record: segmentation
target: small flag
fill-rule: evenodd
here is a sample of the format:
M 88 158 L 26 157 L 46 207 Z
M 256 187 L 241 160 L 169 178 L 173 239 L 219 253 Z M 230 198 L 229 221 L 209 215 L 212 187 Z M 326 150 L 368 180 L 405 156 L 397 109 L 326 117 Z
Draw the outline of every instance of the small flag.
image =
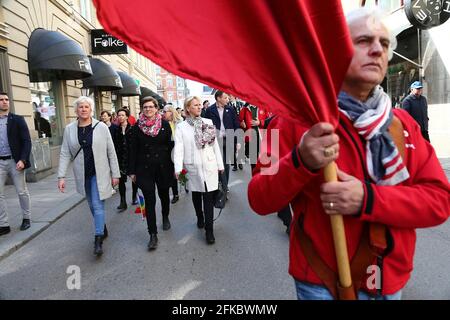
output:
M 145 204 L 145 200 L 143 196 L 139 191 L 138 194 L 139 204 L 136 208 L 134 213 L 137 214 L 142 214 L 142 220 L 145 220 L 146 216 Z

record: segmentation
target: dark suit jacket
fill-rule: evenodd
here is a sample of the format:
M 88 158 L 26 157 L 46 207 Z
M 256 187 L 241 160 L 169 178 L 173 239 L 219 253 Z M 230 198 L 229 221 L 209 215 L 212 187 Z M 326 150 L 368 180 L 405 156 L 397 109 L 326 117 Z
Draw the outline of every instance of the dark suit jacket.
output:
M 22 116 L 16 115 L 12 113 L 8 114 L 7 128 L 8 142 L 11 150 L 12 156 L 16 163 L 21 160 L 25 163 L 25 168 L 29 168 L 30 166 L 31 140 L 27 124 Z
M 236 113 L 234 109 L 231 107 L 227 105 L 225 108 L 223 118 L 223 122 L 226 130 L 227 129 L 232 129 L 236 130 L 240 128 L 238 118 Z M 217 105 L 213 104 L 206 110 L 205 114 L 205 118 L 208 118 L 212 120 L 217 130 L 221 130 L 221 123 Z

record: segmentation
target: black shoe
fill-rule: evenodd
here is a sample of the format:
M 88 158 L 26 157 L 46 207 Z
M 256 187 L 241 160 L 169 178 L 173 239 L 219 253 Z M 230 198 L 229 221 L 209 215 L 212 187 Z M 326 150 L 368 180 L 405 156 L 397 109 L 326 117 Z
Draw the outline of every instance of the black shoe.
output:
M 206 233 L 206 240 L 207 244 L 214 244 L 215 242 L 215 238 L 212 230 L 207 230 Z
M 102 243 L 103 239 L 103 235 L 96 235 L 95 238 L 94 251 L 94 255 L 98 256 L 98 257 L 102 255 L 103 254 Z
M 232 170 L 233 171 L 237 171 L 238 170 L 237 166 L 234 166 Z
M 179 195 L 174 195 L 172 200 L 171 203 L 174 204 L 177 202 L 178 202 L 179 198 Z
M 243 170 L 243 165 L 242 164 L 238 164 L 239 169 L 242 170 Z
M 186 186 L 184 188 L 186 193 L 189 193 L 189 191 Z
M 20 229 L 21 231 L 28 230 L 26 229 L 30 228 L 31 224 L 30 223 L 30 219 L 23 219 Z
M 102 240 L 106 239 L 108 236 L 108 231 L 105 223 L 104 227 L 103 236 Z
M 138 202 L 136 198 L 133 198 L 132 201 L 132 205 L 138 205 Z
M 117 210 L 119 210 L 119 212 L 122 212 L 126 210 L 127 209 L 127 205 L 128 204 L 124 203 L 121 202 L 119 206 L 118 205 Z
M 171 225 L 168 217 L 163 217 L 163 230 L 165 230 L 165 231 L 170 229 L 171 227 Z
M 153 250 L 157 248 L 158 241 L 157 234 L 150 234 L 150 240 L 148 244 L 148 250 Z
M 202 217 L 197 217 L 197 226 L 199 229 L 203 229 L 205 225 L 204 218 Z
M 4 227 L 0 227 L 0 236 L 3 235 L 10 233 L 11 229 L 10 230 L 10 226 L 2 226 Z

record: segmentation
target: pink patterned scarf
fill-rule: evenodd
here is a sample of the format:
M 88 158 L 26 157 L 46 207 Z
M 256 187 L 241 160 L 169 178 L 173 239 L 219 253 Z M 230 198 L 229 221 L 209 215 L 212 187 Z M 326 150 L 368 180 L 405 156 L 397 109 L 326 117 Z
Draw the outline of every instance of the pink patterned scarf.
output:
M 150 119 L 143 114 L 145 113 L 142 113 L 139 118 L 138 123 L 138 125 L 141 130 L 144 134 L 149 135 L 153 137 L 157 136 L 162 126 L 162 119 L 161 114 L 157 113 L 154 119 Z

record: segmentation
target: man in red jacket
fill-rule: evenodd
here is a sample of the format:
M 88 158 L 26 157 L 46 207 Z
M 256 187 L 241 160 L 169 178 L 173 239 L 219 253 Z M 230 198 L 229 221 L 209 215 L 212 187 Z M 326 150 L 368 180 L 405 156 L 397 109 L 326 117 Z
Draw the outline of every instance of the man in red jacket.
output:
M 337 128 L 328 123 L 319 123 L 309 128 L 304 128 L 289 120 L 277 116 L 269 125 L 269 129 L 280 129 L 268 131 L 268 142 L 272 134 L 279 134 L 279 145 L 263 145 L 256 172 L 249 185 L 248 194 L 250 205 L 260 215 L 276 212 L 290 204 L 294 213 L 290 235 L 290 258 L 289 273 L 294 277 L 298 299 L 331 299 L 340 297 L 337 285 L 337 266 L 329 215 L 343 214 L 354 289 L 359 299 L 400 299 L 402 289 L 409 279 L 412 270 L 416 236 L 415 229 L 439 225 L 448 219 L 450 211 L 449 197 L 450 186 L 431 145 L 422 137 L 420 128 L 404 110 L 392 110 L 390 99 L 379 85 L 385 76 L 389 57 L 392 53 L 392 44 L 388 30 L 381 22 L 380 14 L 372 9 L 361 8 L 348 15 L 347 21 L 354 46 L 354 55 L 348 70 L 338 98 L 340 118 Z M 323 167 L 335 160 L 338 167 L 338 182 L 324 182 Z M 395 132 L 400 132 L 400 143 L 394 144 Z M 275 168 L 272 175 L 267 167 L 270 160 Z M 392 123 L 400 125 L 400 130 L 394 130 Z

